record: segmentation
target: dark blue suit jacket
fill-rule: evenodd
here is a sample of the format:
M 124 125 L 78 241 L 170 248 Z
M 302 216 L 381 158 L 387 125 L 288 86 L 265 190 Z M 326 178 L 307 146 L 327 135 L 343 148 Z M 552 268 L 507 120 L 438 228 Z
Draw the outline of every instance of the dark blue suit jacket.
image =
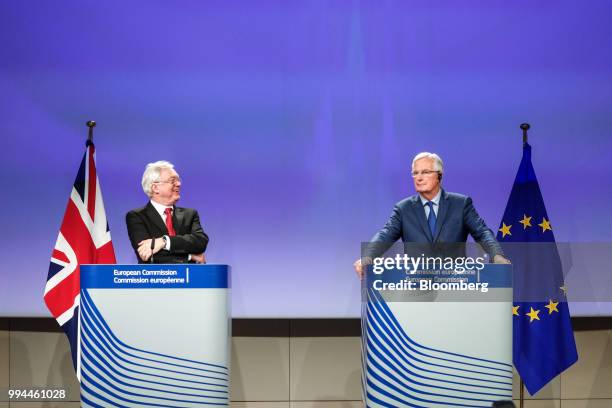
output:
M 396 204 L 390 217 L 385 225 L 372 239 L 372 243 L 385 243 L 390 244 L 401 238 L 404 243 L 429 244 L 427 245 L 438 244 L 442 252 L 450 252 L 450 255 L 465 256 L 465 244 L 468 234 L 483 247 L 486 252 L 492 257 L 503 252 L 494 235 L 474 208 L 471 198 L 464 195 L 442 191 L 439 203 L 435 234 L 431 233 L 428 225 L 424 207 L 418 194 L 407 198 Z M 377 254 L 369 253 L 368 255 L 381 256 L 380 246 Z M 448 244 L 445 251 L 444 244 Z M 388 249 L 389 245 L 383 251 Z

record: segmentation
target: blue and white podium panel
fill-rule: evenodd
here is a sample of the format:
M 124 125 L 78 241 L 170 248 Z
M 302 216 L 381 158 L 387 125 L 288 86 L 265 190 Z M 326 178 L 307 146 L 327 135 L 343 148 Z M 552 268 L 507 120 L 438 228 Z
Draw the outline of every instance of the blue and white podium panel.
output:
M 229 406 L 230 333 L 231 329 L 229 295 L 230 271 L 227 265 L 166 265 L 144 264 L 140 265 L 85 265 L 81 267 L 80 347 L 81 403 L 83 407 L 172 407 Z
M 510 265 L 485 264 L 479 269 L 458 272 L 441 270 L 408 271 L 399 269 L 387 269 L 373 273 L 371 267 L 363 284 L 364 299 L 362 313 L 364 401 L 368 407 L 491 407 L 493 401 L 512 399 L 512 270 Z

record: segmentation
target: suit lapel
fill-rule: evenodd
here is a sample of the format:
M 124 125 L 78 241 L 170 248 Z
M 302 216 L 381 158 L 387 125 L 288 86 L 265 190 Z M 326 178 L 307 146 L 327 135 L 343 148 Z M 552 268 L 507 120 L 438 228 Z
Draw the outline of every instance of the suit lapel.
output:
M 173 221 L 174 229 L 177 235 L 183 234 L 182 233 L 182 229 L 184 217 L 183 211 L 182 209 L 175 206 L 174 208 L 173 215 Z
M 163 232 L 163 234 L 168 234 L 168 231 L 165 224 L 160 216 L 160 215 L 155 209 L 151 203 L 149 202 L 146 207 L 145 212 L 146 215 L 149 219 L 157 228 Z
M 443 225 L 446 220 L 448 212 L 448 208 L 449 204 L 448 202 L 447 195 L 443 189 L 441 195 L 439 202 L 439 207 L 437 216 L 436 221 L 436 228 L 434 236 L 434 243 L 438 240 Z
M 427 222 L 425 211 L 423 206 L 419 195 L 417 194 L 413 200 L 413 204 L 417 220 L 423 232 L 427 237 L 430 242 L 434 242 L 433 241 L 432 235 Z

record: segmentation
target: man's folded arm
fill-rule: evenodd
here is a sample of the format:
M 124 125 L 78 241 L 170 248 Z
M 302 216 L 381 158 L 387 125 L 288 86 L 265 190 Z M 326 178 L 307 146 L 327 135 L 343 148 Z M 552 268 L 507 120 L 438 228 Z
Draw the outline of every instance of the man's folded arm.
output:
M 191 224 L 191 228 L 190 232 L 186 234 L 173 236 L 169 237 L 170 241 L 170 252 L 181 254 L 200 254 L 205 252 L 209 239 L 208 235 L 203 230 L 201 226 L 198 213 L 194 210 L 193 218 Z
M 140 242 L 151 237 L 145 224 L 141 216 L 134 211 L 131 211 L 126 214 L 126 223 L 130 242 L 134 250 L 136 251 Z

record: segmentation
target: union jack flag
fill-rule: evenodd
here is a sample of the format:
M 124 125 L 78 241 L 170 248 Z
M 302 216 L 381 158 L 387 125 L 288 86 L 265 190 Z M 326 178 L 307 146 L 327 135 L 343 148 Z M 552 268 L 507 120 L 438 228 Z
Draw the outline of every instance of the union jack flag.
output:
M 51 259 L 44 294 L 44 300 L 49 310 L 63 329 L 69 339 L 74 369 L 80 380 L 80 343 L 79 338 L 80 264 L 115 264 L 116 260 L 110 234 L 95 165 L 95 145 L 87 140 L 85 153 L 82 160 L 74 183 Z

